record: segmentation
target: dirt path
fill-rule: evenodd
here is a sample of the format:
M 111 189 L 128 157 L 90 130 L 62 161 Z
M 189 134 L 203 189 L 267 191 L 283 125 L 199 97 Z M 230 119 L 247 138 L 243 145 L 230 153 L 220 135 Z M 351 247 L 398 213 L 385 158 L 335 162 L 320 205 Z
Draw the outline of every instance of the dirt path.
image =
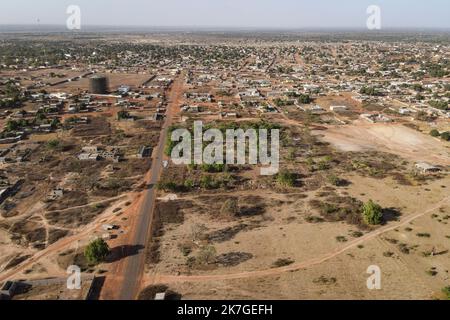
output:
M 417 213 L 413 215 L 404 218 L 397 223 L 391 225 L 387 225 L 352 241 L 343 247 L 313 259 L 285 267 L 265 270 L 244 272 L 232 274 L 214 275 L 183 276 L 167 275 L 155 275 L 147 276 L 142 288 L 156 284 L 166 284 L 182 282 L 196 282 L 215 281 L 230 280 L 257 277 L 264 277 L 277 275 L 288 272 L 296 271 L 314 266 L 322 263 L 334 258 L 351 249 L 367 241 L 375 238 L 385 233 L 406 225 L 414 220 L 437 210 L 444 204 L 449 203 L 450 197 L 447 197 L 431 208 L 424 212 Z
M 43 250 L 37 252 L 31 257 L 7 272 L 0 275 L 0 282 L 8 280 L 18 276 L 22 272 L 34 264 L 38 262 L 52 254 L 58 253 L 58 252 L 66 249 L 75 243 L 80 240 L 86 239 L 93 231 L 101 227 L 103 224 L 111 222 L 116 220 L 118 218 L 113 214 L 112 210 L 108 210 L 107 212 L 99 216 L 91 225 L 82 227 L 78 229 L 75 235 L 69 237 L 63 238 Z M 132 198 L 133 194 L 128 196 Z M 123 198 L 127 195 L 122 195 Z

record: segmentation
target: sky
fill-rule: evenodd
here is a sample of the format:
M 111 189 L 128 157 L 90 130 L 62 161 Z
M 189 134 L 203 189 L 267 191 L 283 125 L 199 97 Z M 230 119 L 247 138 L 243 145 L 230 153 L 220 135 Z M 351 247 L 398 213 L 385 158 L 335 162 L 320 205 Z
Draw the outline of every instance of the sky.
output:
M 289 28 L 365 28 L 368 15 L 365 11 L 369 5 L 378 5 L 381 9 L 382 28 L 450 28 L 450 0 L 444 0 L 158 0 L 12 0 L 0 0 L 0 25 L 23 24 L 32 25 L 43 24 L 65 25 L 68 18 L 66 10 L 69 5 L 78 5 L 81 10 L 81 26 L 137 26 L 160 27 L 222 27 Z

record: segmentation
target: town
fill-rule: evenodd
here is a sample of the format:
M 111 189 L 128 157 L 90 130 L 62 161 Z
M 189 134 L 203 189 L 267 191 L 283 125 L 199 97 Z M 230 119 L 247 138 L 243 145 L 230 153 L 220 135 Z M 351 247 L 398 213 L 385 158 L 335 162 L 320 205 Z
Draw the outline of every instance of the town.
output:
M 137 299 L 147 300 L 200 299 L 449 299 L 450 202 L 448 191 L 450 184 L 450 35 L 444 32 L 404 33 L 331 33 L 199 32 L 155 32 L 143 34 L 139 33 L 22 34 L 4 33 L 0 35 L 0 287 L 4 299 Z M 197 123 L 201 121 L 200 135 L 213 128 L 224 134 L 229 130 L 279 131 L 279 169 L 272 175 L 260 174 L 264 166 L 274 162 L 236 161 L 233 151 L 231 164 L 172 160 L 177 141 L 170 139 L 177 129 L 193 134 Z M 367 269 L 372 264 L 383 268 L 383 289 L 371 291 L 366 289 Z M 68 267 L 78 265 L 83 276 L 80 291 L 65 288 Z M 215 141 L 214 155 L 223 160 L 223 142 Z M 243 151 L 240 160 L 255 153 Z

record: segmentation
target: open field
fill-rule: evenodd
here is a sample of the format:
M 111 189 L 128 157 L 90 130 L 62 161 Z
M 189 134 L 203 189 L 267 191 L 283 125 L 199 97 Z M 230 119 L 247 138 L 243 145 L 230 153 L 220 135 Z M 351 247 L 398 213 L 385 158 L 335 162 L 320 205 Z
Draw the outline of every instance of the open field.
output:
M 450 146 L 446 143 L 401 125 L 395 124 L 355 124 L 353 125 L 330 127 L 325 131 L 316 132 L 318 135 L 323 136 L 323 140 L 332 144 L 341 151 L 355 151 L 378 150 L 395 154 L 413 161 L 426 161 L 442 165 L 450 165 Z

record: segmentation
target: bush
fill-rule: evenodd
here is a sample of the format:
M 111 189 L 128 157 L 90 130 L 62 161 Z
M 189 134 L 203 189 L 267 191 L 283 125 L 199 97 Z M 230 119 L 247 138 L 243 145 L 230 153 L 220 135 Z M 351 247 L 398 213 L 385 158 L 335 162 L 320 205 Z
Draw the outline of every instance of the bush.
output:
M 448 131 L 441 134 L 441 139 L 445 141 L 450 141 L 450 131 Z
M 58 140 L 51 140 L 47 142 L 47 146 L 51 149 L 55 149 L 60 145 L 60 141 Z
M 98 264 L 104 261 L 105 261 L 106 257 L 109 255 L 110 251 L 108 244 L 102 239 L 97 239 L 93 241 L 86 247 L 86 248 L 84 252 L 85 257 L 88 261 L 89 263 L 94 264 Z
M 201 167 L 204 172 L 212 173 L 216 173 L 223 172 L 227 170 L 226 165 L 222 164 L 203 164 Z
M 447 300 L 450 300 L 450 286 L 448 286 L 444 288 L 443 287 L 442 292 L 445 296 Z
M 418 233 L 417 236 L 423 238 L 429 238 L 432 236 L 428 233 Z
M 364 222 L 369 225 L 377 225 L 381 224 L 383 217 L 382 207 L 371 200 L 370 199 L 368 203 L 364 204 L 362 213 Z
M 434 129 L 430 131 L 430 135 L 433 137 L 438 137 L 440 136 L 440 132 L 438 130 Z
M 234 199 L 230 199 L 226 200 L 221 209 L 221 214 L 225 216 L 229 216 L 232 217 L 236 216 L 239 212 L 239 207 L 237 201 Z
M 342 186 L 345 182 L 345 180 L 340 179 L 338 176 L 334 175 L 330 175 L 328 178 L 328 182 L 334 186 L 338 186 L 336 187 Z
M 284 170 L 280 172 L 277 177 L 277 183 L 282 186 L 285 187 L 294 187 L 296 179 L 295 178 L 295 174 L 292 173 L 286 170 Z

